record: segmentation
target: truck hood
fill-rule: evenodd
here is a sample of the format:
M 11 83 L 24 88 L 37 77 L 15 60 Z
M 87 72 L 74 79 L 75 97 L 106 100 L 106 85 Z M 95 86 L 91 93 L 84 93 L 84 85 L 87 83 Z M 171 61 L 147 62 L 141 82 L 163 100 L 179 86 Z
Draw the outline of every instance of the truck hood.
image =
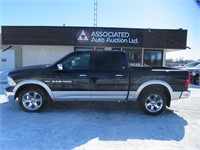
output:
M 47 65 L 37 65 L 33 66 L 28 66 L 15 69 L 12 71 L 10 72 L 24 71 L 29 71 L 41 69 L 45 69 Z
M 15 79 L 24 78 L 29 78 L 33 77 L 37 75 L 38 77 L 38 75 L 42 75 L 44 71 L 47 67 L 47 65 L 39 65 L 35 66 L 31 66 L 19 68 L 9 72 L 8 76 Z

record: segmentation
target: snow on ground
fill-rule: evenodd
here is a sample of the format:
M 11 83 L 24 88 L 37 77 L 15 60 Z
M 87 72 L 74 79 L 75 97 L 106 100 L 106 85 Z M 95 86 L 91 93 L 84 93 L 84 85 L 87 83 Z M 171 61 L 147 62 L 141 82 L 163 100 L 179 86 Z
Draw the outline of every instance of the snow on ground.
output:
M 56 103 L 52 106 L 47 108 L 40 113 L 27 113 L 22 111 L 16 102 L 8 102 L 3 92 L 7 84 L 0 84 L 1 88 L 0 93 L 0 150 L 7 150 L 25 149 L 32 150 L 68 150 L 72 149 L 79 150 L 108 150 L 115 149 L 119 150 L 148 149 L 174 149 L 187 150 L 189 149 L 200 150 L 200 86 L 192 85 L 190 86 L 191 94 L 190 98 L 176 101 L 172 101 L 171 107 L 167 109 L 161 115 L 153 116 L 145 115 L 140 109 L 136 103 L 93 102 L 68 102 Z
M 17 103 L 12 103 L 8 102 L 5 96 L 1 92 L 0 99 L 0 103 L 1 115 L 0 120 L 1 124 L 0 129 L 0 149 L 3 150 L 27 149 L 32 150 L 42 149 L 47 150 L 68 150 L 72 149 L 79 150 L 83 150 L 120 149 L 132 149 L 179 149 L 183 150 L 194 149 L 200 149 L 200 90 L 194 89 L 196 90 L 191 89 L 192 91 L 190 98 L 188 99 L 173 101 L 171 107 L 158 116 L 149 116 L 144 114 L 140 109 L 137 104 L 130 103 L 98 102 L 75 102 L 55 103 L 52 107 L 46 108 L 42 113 L 27 113 L 22 111 L 19 107 Z

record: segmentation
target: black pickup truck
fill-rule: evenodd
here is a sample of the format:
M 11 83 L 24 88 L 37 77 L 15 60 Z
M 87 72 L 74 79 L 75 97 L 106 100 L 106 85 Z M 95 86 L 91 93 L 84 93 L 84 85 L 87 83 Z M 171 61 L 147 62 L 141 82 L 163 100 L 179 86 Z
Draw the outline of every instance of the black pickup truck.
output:
M 142 109 L 145 113 L 153 115 L 161 113 L 167 105 L 169 107 L 172 99 L 173 100 L 184 98 L 188 98 L 190 94 L 188 90 L 188 86 L 190 82 L 189 72 L 170 68 L 159 67 L 161 68 L 145 67 L 129 67 L 129 65 L 126 52 L 120 51 L 83 51 L 81 52 L 73 52 L 62 58 L 53 64 L 49 65 L 33 66 L 14 70 L 8 74 L 8 82 L 10 86 L 6 90 L 6 94 L 9 99 L 18 100 L 20 106 L 24 111 L 31 112 L 37 112 L 42 110 L 48 102 L 57 101 L 125 101 L 123 102 L 132 101 L 138 101 Z

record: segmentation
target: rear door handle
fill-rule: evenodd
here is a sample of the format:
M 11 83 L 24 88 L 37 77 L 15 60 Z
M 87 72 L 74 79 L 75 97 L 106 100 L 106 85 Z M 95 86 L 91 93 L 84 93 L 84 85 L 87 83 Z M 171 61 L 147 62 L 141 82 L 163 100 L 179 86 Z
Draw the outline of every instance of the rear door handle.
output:
M 85 74 L 79 74 L 80 77 L 87 77 L 87 75 Z
M 117 74 L 114 76 L 119 77 L 123 77 L 123 75 L 121 74 Z

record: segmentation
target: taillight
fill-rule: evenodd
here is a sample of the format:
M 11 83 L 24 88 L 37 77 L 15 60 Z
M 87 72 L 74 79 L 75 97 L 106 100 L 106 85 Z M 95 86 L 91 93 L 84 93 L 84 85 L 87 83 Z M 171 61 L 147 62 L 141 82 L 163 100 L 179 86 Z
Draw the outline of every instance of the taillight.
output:
M 185 88 L 188 88 L 190 83 L 190 76 L 188 76 L 188 77 L 185 84 Z

